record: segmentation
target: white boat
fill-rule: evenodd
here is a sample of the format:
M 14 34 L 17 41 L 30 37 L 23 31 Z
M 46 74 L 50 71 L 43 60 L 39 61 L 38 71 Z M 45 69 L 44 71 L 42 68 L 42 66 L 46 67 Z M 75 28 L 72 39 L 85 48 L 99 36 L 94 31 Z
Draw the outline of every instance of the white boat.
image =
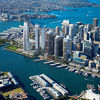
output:
M 63 66 L 57 66 L 57 68 L 63 68 Z

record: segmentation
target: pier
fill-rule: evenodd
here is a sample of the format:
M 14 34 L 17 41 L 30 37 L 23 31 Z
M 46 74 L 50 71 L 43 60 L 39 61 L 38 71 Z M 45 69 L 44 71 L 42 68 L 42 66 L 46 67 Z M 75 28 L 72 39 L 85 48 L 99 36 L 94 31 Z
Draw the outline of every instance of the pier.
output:
M 45 98 L 49 99 L 49 97 L 46 93 L 46 92 L 50 93 L 51 96 L 55 99 L 60 99 L 58 98 L 64 96 L 69 93 L 68 92 L 68 91 L 53 80 L 44 74 L 40 74 L 42 75 L 38 75 L 30 76 L 29 79 L 31 79 L 34 83 L 31 84 L 31 86 L 34 85 L 33 88 L 36 89 L 37 93 L 38 91 L 40 95 L 45 99 Z M 36 82 L 36 86 L 35 84 Z
M 43 59 L 35 59 L 37 60 L 32 60 L 35 62 L 43 61 Z

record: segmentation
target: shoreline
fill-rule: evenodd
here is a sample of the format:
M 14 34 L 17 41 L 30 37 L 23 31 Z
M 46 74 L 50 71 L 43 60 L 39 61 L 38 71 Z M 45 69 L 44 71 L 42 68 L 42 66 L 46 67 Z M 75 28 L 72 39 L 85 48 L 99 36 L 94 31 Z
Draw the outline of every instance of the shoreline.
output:
M 82 72 L 88 73 L 92 75 L 94 75 L 98 78 L 100 78 L 100 75 L 92 72 L 86 71 L 85 70 Z M 72 69 L 81 70 L 79 68 L 75 68 L 62 62 L 62 63 L 59 64 L 65 65 L 69 68 L 74 68 Z M 50 61 L 52 60 L 43 58 L 43 56 L 39 55 L 38 57 L 41 59 L 39 60 Z M 58 62 L 54 60 L 53 59 L 54 63 L 58 63 Z M 42 57 L 42 60 L 41 58 Z
M 8 46 L 4 47 L 4 49 L 15 53 L 18 54 L 31 58 L 36 58 L 36 57 L 35 55 L 35 57 L 33 56 L 28 55 L 20 52 L 8 49 L 7 47 Z M 38 57 L 40 58 L 38 60 L 42 61 L 42 60 L 46 61 L 50 61 L 52 60 L 48 58 L 44 58 L 44 56 L 38 55 L 37 58 Z M 100 75 L 92 72 L 86 71 L 85 70 L 82 72 L 88 73 L 97 77 L 98 78 L 100 78 Z M 79 68 L 75 68 L 71 66 L 66 64 L 67 63 L 63 63 L 62 61 L 59 63 L 65 65 L 69 68 L 73 68 L 77 70 L 81 70 Z M 54 60 L 53 59 L 54 63 L 58 63 L 58 61 Z
M 32 58 L 36 58 L 35 57 L 28 55 L 24 54 L 20 52 L 8 49 L 7 47 L 8 46 L 4 47 L 4 49 L 15 53 L 18 54 L 28 57 Z
M 0 46 L 2 46 L 6 44 L 7 43 L 2 43 L 4 44 L 0 44 Z
M 18 80 L 15 75 L 10 72 L 2 72 L 1 70 L 2 76 L 6 76 L 6 79 L 10 80 L 8 81 L 11 82 L 11 85 L 7 86 L 8 87 L 3 86 L 0 91 L 1 91 L 0 94 L 5 98 L 3 99 L 8 99 L 10 95 L 12 95 L 16 93 L 20 93 L 23 97 L 28 98 L 29 98 L 28 94 L 27 93 L 24 88 L 23 88 L 21 84 Z M 16 81 L 11 80 L 13 79 Z M 2 77 L 1 80 L 3 80 Z M 9 89 L 10 88 L 12 89 Z M 7 91 L 7 89 L 8 89 L 8 90 Z

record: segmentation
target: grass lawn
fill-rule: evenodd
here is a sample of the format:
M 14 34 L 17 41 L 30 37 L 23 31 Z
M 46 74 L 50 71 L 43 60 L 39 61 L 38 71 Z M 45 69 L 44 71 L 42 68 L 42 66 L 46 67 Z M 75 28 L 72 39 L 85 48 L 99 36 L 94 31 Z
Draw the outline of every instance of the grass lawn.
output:
M 6 40 L 2 39 L 0 39 L 0 44 L 2 44 L 6 43 Z
M 3 96 L 7 96 L 11 94 L 18 93 L 23 91 L 22 88 L 18 88 L 4 93 L 2 93 Z
M 5 48 L 7 48 L 7 49 L 15 51 L 19 48 L 18 47 L 11 45 Z

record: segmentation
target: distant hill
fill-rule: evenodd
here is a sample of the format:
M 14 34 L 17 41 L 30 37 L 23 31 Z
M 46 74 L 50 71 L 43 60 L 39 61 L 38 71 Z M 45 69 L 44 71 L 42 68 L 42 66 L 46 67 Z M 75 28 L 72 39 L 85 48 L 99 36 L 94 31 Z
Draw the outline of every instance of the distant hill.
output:
M 35 10 L 40 11 L 46 11 L 57 10 L 61 10 L 65 7 L 83 7 L 90 6 L 88 7 L 95 6 L 99 6 L 93 3 L 88 2 L 88 0 L 0 0 L 0 12 L 1 12 L 16 13 L 20 11 L 28 11 L 26 10 L 31 11 L 37 11 Z

